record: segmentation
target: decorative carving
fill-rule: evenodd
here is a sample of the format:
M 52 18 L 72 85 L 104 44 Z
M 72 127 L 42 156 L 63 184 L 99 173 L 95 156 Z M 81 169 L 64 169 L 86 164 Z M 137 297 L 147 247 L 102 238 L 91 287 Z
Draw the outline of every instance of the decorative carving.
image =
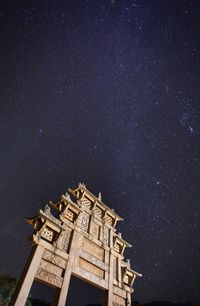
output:
M 107 270 L 108 270 L 108 265 L 98 259 L 97 258 L 82 250 L 79 250 L 77 253 L 79 256 L 85 259 L 95 265 L 102 269 Z
M 43 259 L 41 259 L 40 264 L 40 268 L 41 268 L 55 275 L 60 276 L 62 275 L 63 269 Z
M 110 225 L 113 225 L 114 221 L 112 217 L 111 216 L 107 214 L 105 217 L 105 222 Z
M 75 214 L 72 210 L 68 209 L 65 209 L 64 213 L 63 211 L 63 216 L 70 221 L 73 222 L 75 218 Z
M 61 232 L 58 238 L 58 239 L 55 244 L 58 248 L 66 252 L 68 252 L 69 248 L 70 241 L 71 235 L 71 230 L 72 229 L 68 228 L 67 229 Z
M 44 227 L 41 233 L 41 237 L 45 238 L 46 240 L 51 241 L 53 240 L 53 231 L 48 227 Z
M 113 287 L 113 292 L 119 296 L 124 297 L 122 298 L 126 298 L 126 291 L 116 286 Z
M 91 222 L 90 232 L 93 237 L 97 239 L 99 239 L 100 226 L 97 224 L 93 222 Z
M 97 205 L 94 209 L 94 215 L 99 217 L 102 218 L 103 214 L 103 210 L 99 207 Z
M 39 268 L 37 272 L 35 278 L 36 276 L 36 279 L 40 280 L 55 287 L 61 288 L 63 280 L 63 278 L 55 275 L 41 268 Z
M 114 294 L 113 295 L 113 306 L 126 306 L 126 300 L 123 298 Z
M 109 243 L 109 229 L 105 226 L 104 225 L 103 232 L 103 238 L 102 238 L 104 245 L 108 245 Z
M 64 269 L 66 268 L 66 265 L 67 261 L 59 256 L 54 254 L 54 253 L 48 250 L 45 250 L 43 255 L 42 257 L 48 261 Z
M 67 252 L 68 251 L 71 239 L 71 230 L 69 229 L 65 231 L 63 237 L 62 245 L 62 249 Z
M 72 270 L 73 272 L 82 278 L 91 282 L 97 285 L 103 289 L 108 289 L 108 282 L 104 279 L 100 278 L 96 275 L 87 271 L 76 265 L 74 265 Z
M 79 258 L 79 263 L 80 267 L 89 272 L 101 278 L 104 278 L 104 270 L 103 270 L 87 261 L 85 259 Z
M 57 211 L 57 216 L 52 216 L 50 208 L 47 204 L 44 210 L 40 210 L 38 216 L 26 220 L 34 227 L 33 241 L 35 245 L 35 249 L 30 260 L 30 264 L 21 280 L 21 284 L 29 289 L 31 284 L 28 280 L 34 278 L 48 285 L 63 289 L 58 291 L 61 295 L 56 298 L 55 304 L 63 304 L 67 295 L 68 285 L 72 274 L 104 290 L 108 290 L 106 305 L 119 306 L 124 306 L 130 304 L 133 280 L 141 275 L 130 269 L 130 263 L 123 261 L 122 253 L 126 247 L 130 245 L 122 239 L 121 234 L 117 234 L 115 226 L 118 221 L 123 219 L 101 201 L 101 194 L 97 197 L 87 190 L 85 185 L 80 183 L 77 189 L 73 190 L 69 190 L 77 200 L 73 202 L 67 192 L 57 203 L 50 202 Z M 23 299 L 28 298 L 20 288 L 18 302 L 13 304 L 20 305 L 26 303 Z
M 48 215 L 50 215 L 51 214 L 49 205 L 47 203 L 45 206 L 44 213 Z
M 122 249 L 121 245 L 119 243 L 115 242 L 114 249 L 117 253 L 121 253 Z
M 83 212 L 80 216 L 79 224 L 80 228 L 87 232 L 88 231 L 89 219 L 89 214 L 85 212 Z
M 101 260 L 102 262 L 104 259 L 104 249 L 103 249 L 99 246 L 92 242 L 87 239 L 84 239 L 83 247 L 83 251 L 84 250 L 89 253 L 93 255 L 95 257 Z
M 80 201 L 82 205 L 86 206 L 88 209 L 92 209 L 91 208 L 92 203 L 91 202 L 87 197 L 83 197 Z
M 84 237 L 83 235 L 79 235 L 77 238 L 77 245 L 76 243 L 77 247 L 78 250 L 78 248 L 81 249 L 83 245 Z

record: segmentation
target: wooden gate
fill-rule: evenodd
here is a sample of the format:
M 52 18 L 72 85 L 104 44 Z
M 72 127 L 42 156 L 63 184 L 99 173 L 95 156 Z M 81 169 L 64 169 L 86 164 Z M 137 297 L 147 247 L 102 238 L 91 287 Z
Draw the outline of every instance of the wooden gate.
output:
M 53 215 L 49 206 L 47 204 L 44 210 L 40 210 L 36 217 L 25 220 L 34 227 L 34 232 L 30 239 L 33 245 L 32 251 L 19 281 L 11 302 L 9 306 L 24 306 L 33 282 L 35 280 L 57 288 L 53 305 L 61 306 L 65 306 L 71 274 L 103 290 L 102 306 L 124 306 L 131 305 L 131 296 L 133 283 L 136 277 L 142 275 L 130 269 L 130 260 L 124 261 L 124 248 L 132 246 L 122 238 L 121 234 L 116 232 L 116 226 L 117 222 L 123 219 L 101 201 L 101 194 L 97 197 L 90 192 L 83 183 L 79 183 L 77 188 L 73 190 L 69 189 L 71 196 L 66 192 L 57 203 L 49 202 L 55 211 Z

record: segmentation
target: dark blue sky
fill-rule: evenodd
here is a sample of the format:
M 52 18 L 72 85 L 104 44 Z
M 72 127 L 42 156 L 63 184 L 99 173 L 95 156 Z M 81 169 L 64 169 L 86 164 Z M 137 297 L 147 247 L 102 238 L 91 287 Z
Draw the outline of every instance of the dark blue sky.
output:
M 199 122 L 200 106 L 200 5 L 198 1 L 171 0 L 165 1 L 125 1 L 74 0 L 70 1 L 16 1 L 11 4 L 3 0 L 0 8 L 1 58 L 0 88 L 0 124 L 1 162 L 0 183 L 1 205 L 0 229 L 1 233 L 1 268 L 18 277 L 29 252 L 27 237 L 32 229 L 22 221 L 24 216 L 33 216 L 50 200 L 56 200 L 69 187 L 75 187 L 79 181 L 83 181 L 91 192 L 96 194 L 101 190 L 104 203 L 115 209 L 125 220 L 119 228 L 123 235 L 133 246 L 127 253 L 135 270 L 143 274 L 143 278 L 136 282 L 134 299 L 143 302 L 155 300 L 191 301 L 200 302 L 200 267 L 199 263 L 200 243 L 199 235 L 200 231 L 199 219 L 200 215 L 199 196 L 200 133 Z M 81 306 L 90 301 L 86 299 L 75 306 Z M 81 284 L 75 284 L 75 289 L 80 288 Z

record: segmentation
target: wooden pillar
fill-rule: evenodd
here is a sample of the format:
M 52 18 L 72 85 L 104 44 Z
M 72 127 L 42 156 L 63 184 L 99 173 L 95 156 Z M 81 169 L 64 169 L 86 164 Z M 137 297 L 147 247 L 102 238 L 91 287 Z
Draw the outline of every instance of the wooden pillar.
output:
M 113 306 L 113 255 L 111 250 L 110 257 L 110 271 L 109 275 L 108 290 L 108 301 L 107 306 Z
M 55 306 L 65 306 L 68 292 L 70 281 L 72 270 L 73 265 L 75 258 L 75 254 L 77 247 L 76 245 L 77 241 L 78 235 L 81 235 L 76 231 L 75 230 L 72 239 L 70 251 L 66 269 L 64 275 L 62 286 L 58 294 L 57 295 L 57 301 L 54 302 Z
M 14 293 L 10 303 L 9 305 L 12 306 L 24 306 L 25 304 L 34 279 L 36 273 L 42 256 L 44 251 L 44 247 L 37 245 L 38 246 L 34 246 L 29 257 L 26 265 L 18 283 L 18 285 Z
M 131 306 L 131 293 L 127 291 L 126 294 L 126 304 L 127 306 Z

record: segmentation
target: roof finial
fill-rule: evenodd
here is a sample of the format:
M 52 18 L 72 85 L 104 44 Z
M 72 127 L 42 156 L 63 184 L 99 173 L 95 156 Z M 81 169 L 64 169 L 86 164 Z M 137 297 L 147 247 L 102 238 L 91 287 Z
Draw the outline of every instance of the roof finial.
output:
M 98 200 L 101 201 L 102 201 L 102 196 L 100 191 L 98 195 Z
M 79 182 L 78 185 L 78 187 L 81 187 L 82 186 L 86 188 L 86 186 L 83 182 Z

